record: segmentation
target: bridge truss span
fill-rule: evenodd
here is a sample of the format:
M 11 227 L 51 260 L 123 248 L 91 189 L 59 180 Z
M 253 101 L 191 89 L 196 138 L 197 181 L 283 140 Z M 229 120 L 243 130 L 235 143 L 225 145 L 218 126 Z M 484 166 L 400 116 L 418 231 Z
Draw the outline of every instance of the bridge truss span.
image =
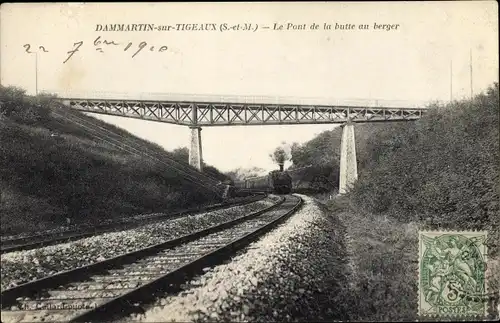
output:
M 181 125 L 192 126 L 271 125 L 310 124 L 358 122 L 377 122 L 406 121 L 419 119 L 425 111 L 425 108 L 370 107 L 356 106 L 271 104 L 253 103 L 219 103 L 203 102 L 169 101 L 123 100 L 99 99 L 62 99 L 63 103 L 70 107 L 81 111 L 156 121 Z
M 175 100 L 170 95 L 169 98 L 158 100 L 126 99 L 122 97 L 118 99 L 60 98 L 61 103 L 70 108 L 86 112 L 148 120 L 187 126 L 190 128 L 190 144 L 189 161 L 190 165 L 202 171 L 202 138 L 201 133 L 202 127 L 221 126 L 321 124 L 347 124 L 343 129 L 342 139 L 340 179 L 339 193 L 345 193 L 357 179 L 356 155 L 353 124 L 367 122 L 389 122 L 418 120 L 426 112 L 426 108 L 416 107 L 390 107 L 388 102 L 383 106 L 372 106 L 368 104 L 360 103 L 349 105 L 339 103 L 335 104 L 303 104 L 301 100 L 269 103 L 259 102 L 248 102 L 246 98 L 223 98 L 218 102 L 216 98 L 208 99 L 187 99 Z M 245 99 L 247 102 L 235 102 Z

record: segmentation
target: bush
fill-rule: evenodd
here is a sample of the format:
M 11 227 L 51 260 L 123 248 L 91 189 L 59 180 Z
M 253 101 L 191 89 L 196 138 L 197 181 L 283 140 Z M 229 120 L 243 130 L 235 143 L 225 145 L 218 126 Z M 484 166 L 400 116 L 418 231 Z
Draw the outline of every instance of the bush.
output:
M 371 212 L 378 213 L 387 212 L 402 221 L 425 221 L 429 226 L 451 229 L 485 229 L 498 238 L 499 214 L 499 126 L 498 82 L 488 89 L 487 93 L 478 95 L 472 100 L 457 102 L 443 106 L 433 106 L 421 120 L 412 124 L 387 128 L 373 133 L 366 154 L 366 164 L 350 195 L 353 202 Z
M 142 213 L 167 212 L 222 200 L 214 192 L 198 184 L 203 180 L 193 169 L 194 183 L 179 173 L 171 163 L 172 155 L 156 145 L 138 138 L 123 130 L 74 110 L 62 107 L 57 110 L 58 115 L 77 117 L 87 128 L 50 113 L 57 103 L 52 95 L 26 96 L 23 89 L 2 86 L 0 100 L 3 119 L 0 123 L 0 209 L 2 234 L 41 230 L 65 224 L 65 217 L 70 218 L 72 223 L 93 224 L 108 219 L 119 218 Z
M 0 115 L 11 119 L 21 123 L 30 124 L 40 123 L 48 120 L 50 112 L 50 106 L 56 97 L 55 95 L 47 94 L 41 94 L 35 97 L 26 96 L 26 90 L 16 87 L 8 87 L 0 86 Z
M 499 173 L 499 90 L 497 82 L 483 94 L 478 95 L 472 100 L 456 102 L 443 106 L 432 104 L 423 118 L 413 122 L 355 124 L 355 135 L 359 178 L 350 195 L 351 202 L 368 212 L 387 213 L 404 222 L 419 221 L 434 228 L 491 230 L 492 240 L 500 241 L 499 198 L 500 194 Z M 311 169 L 326 175 L 338 188 L 338 180 L 342 129 L 340 127 L 330 131 L 326 131 L 302 145 L 294 144 L 292 148 L 293 168 L 312 165 Z M 491 248 L 498 251 L 498 242 Z

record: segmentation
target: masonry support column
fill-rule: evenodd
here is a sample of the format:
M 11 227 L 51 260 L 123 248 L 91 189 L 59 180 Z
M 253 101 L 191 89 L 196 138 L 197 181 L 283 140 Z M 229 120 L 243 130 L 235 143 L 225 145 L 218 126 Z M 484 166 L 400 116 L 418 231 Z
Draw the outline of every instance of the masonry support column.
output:
M 341 142 L 340 170 L 339 183 L 339 194 L 344 194 L 350 189 L 357 179 L 357 164 L 355 144 L 354 127 L 353 123 L 349 121 L 348 123 L 343 126 L 343 130 Z
M 195 127 L 197 126 L 193 127 L 189 127 L 191 132 L 190 136 L 191 138 L 190 142 L 191 142 L 189 153 L 189 164 L 194 167 L 195 167 L 200 171 L 202 171 L 202 150 L 201 131 L 201 127 Z
M 197 104 L 191 104 L 191 119 L 192 125 L 189 127 L 191 132 L 190 135 L 190 141 L 191 143 L 189 153 L 189 164 L 194 167 L 201 171 L 202 171 L 202 152 L 201 127 L 197 126 L 198 121 L 197 114 Z

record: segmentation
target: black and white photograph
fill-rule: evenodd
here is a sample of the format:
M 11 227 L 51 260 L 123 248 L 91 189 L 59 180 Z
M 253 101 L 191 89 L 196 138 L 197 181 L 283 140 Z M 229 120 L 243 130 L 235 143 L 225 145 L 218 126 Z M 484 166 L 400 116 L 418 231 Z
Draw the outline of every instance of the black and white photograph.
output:
M 490 1 L 338 2 L 201 2 L 3 3 L 0 7 L 0 149 L 1 323 L 53 322 L 347 322 L 496 321 L 500 319 L 500 144 L 498 2 Z

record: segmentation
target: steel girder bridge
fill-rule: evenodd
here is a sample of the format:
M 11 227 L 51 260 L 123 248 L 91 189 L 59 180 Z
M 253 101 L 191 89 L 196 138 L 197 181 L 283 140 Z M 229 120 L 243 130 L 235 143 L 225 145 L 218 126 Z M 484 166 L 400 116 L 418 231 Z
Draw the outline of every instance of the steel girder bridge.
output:
M 64 103 L 73 108 L 81 111 L 156 121 L 193 127 L 199 126 L 271 125 L 312 124 L 358 122 L 379 122 L 415 120 L 420 118 L 425 109 L 421 108 L 348 106 L 314 105 L 269 104 L 257 103 L 226 103 L 192 102 L 146 101 L 99 99 L 77 99 L 63 99 Z
M 213 100 L 154 100 L 108 99 L 61 98 L 63 104 L 79 111 L 133 118 L 162 122 L 191 127 L 191 143 L 189 161 L 191 165 L 201 170 L 202 160 L 201 127 L 226 126 L 273 125 L 320 124 L 344 124 L 341 146 L 340 181 L 339 193 L 345 193 L 349 186 L 353 184 L 357 178 L 356 156 L 353 123 L 411 121 L 420 119 L 427 109 L 420 107 L 415 108 L 405 107 L 377 106 L 334 104 L 300 104 L 278 103 L 240 102 L 222 99 L 217 102 Z

